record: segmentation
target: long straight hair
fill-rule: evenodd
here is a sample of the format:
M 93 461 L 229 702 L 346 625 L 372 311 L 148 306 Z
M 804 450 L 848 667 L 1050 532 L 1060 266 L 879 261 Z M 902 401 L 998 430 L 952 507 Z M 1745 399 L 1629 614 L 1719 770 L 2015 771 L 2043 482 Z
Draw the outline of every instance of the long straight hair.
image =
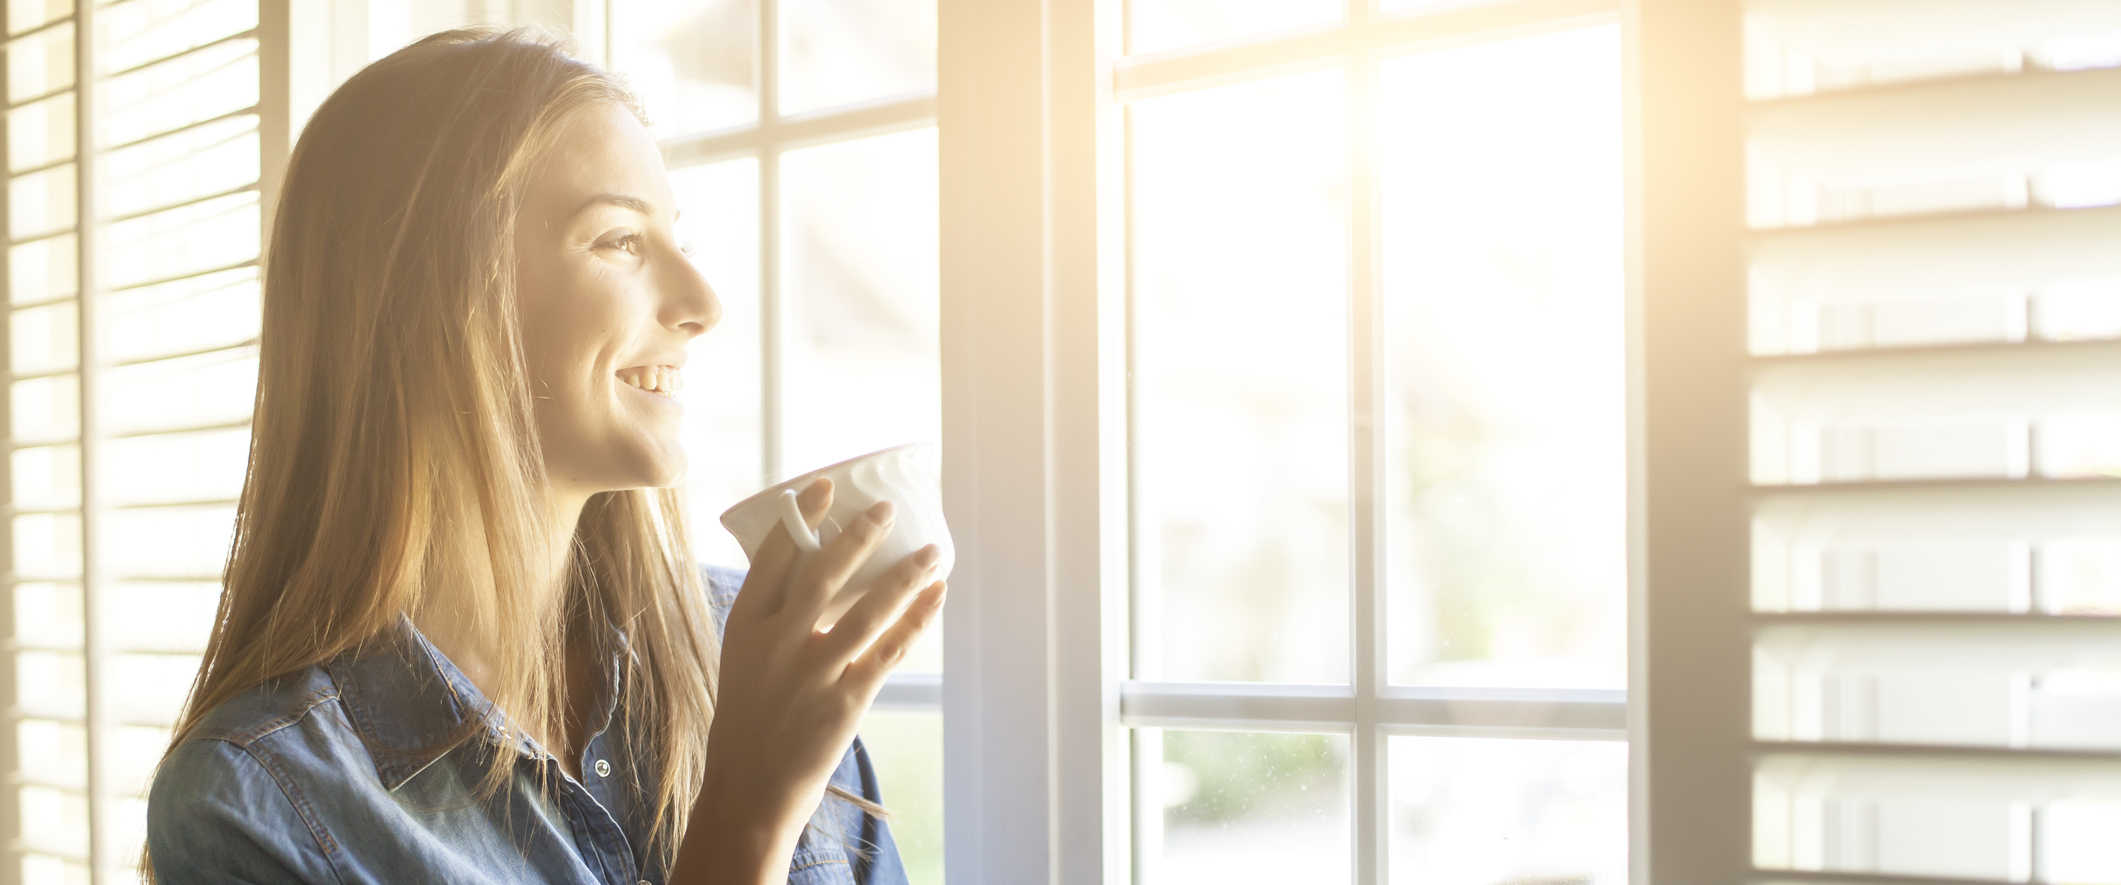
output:
M 498 723 L 507 736 L 562 734 L 567 637 L 611 651 L 598 637 L 607 622 L 627 635 L 618 735 L 650 770 L 634 768 L 654 809 L 650 855 L 670 863 L 700 785 L 719 653 L 677 494 L 667 489 L 608 492 L 593 497 L 580 516 L 564 594 L 538 588 L 526 552 L 549 542 L 544 475 L 515 300 L 515 225 L 530 171 L 570 119 L 593 107 L 619 105 L 641 113 L 630 93 L 606 73 L 570 57 L 556 42 L 521 32 L 453 31 L 430 36 L 365 68 L 326 100 L 308 123 L 290 160 L 265 259 L 260 369 L 248 471 L 215 629 L 174 739 L 181 743 L 211 709 L 260 683 L 362 647 L 419 610 L 452 609 L 497 639 L 490 721 L 470 723 L 462 740 Z M 511 753 L 492 753 L 479 787 L 489 797 L 511 779 Z

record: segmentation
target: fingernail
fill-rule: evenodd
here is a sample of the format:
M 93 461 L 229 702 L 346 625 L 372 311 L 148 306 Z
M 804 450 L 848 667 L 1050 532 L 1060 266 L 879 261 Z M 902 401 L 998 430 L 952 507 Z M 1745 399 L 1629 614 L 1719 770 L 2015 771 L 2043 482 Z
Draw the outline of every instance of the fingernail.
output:
M 948 588 L 945 584 L 943 589 L 936 594 L 932 603 L 932 607 L 939 608 L 943 607 L 948 594 Z
M 870 509 L 869 513 L 871 518 L 880 524 L 887 524 L 893 519 L 894 509 L 890 501 L 880 501 Z
M 921 549 L 917 554 L 916 562 L 924 569 L 931 569 L 940 562 L 941 554 L 939 548 L 932 544 Z

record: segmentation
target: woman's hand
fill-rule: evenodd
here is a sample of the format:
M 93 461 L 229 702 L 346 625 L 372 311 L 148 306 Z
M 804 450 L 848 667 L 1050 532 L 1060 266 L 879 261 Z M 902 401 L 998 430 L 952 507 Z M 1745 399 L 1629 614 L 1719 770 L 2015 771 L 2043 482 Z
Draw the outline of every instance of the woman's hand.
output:
M 940 553 L 932 544 L 907 557 L 868 590 L 828 631 L 818 625 L 829 601 L 888 533 L 893 515 L 888 501 L 870 509 L 806 562 L 798 563 L 797 550 L 784 529 L 777 528 L 762 542 L 728 620 L 702 787 L 670 883 L 784 883 L 794 846 L 883 681 L 940 612 L 946 586 L 931 579 Z M 832 483 L 821 478 L 797 497 L 806 521 L 815 528 L 831 506 Z

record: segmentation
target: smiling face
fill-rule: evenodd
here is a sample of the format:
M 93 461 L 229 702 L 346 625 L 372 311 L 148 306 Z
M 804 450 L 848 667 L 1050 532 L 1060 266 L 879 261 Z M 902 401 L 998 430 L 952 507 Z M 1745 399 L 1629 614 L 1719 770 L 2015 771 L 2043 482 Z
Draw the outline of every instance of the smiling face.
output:
M 687 461 L 679 440 L 681 407 L 676 396 L 687 343 L 719 322 L 722 305 L 675 240 L 676 205 L 657 144 L 636 117 L 622 106 L 602 104 L 577 115 L 534 169 L 525 191 L 515 231 L 517 307 L 545 466 L 555 494 L 583 497 L 603 491 L 675 485 L 684 475 Z

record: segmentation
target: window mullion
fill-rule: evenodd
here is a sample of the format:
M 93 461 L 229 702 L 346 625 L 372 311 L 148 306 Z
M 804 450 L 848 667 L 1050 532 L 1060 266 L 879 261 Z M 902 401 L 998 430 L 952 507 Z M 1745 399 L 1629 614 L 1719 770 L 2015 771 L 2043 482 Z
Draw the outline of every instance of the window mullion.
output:
M 84 724 L 90 881 L 99 885 L 118 882 L 120 864 L 112 834 L 116 798 L 108 752 L 108 696 L 103 684 L 109 655 L 98 604 L 105 591 L 103 545 L 107 515 L 99 479 L 102 433 L 98 395 L 100 384 L 98 337 L 100 239 L 96 163 L 97 84 L 95 3 L 91 0 L 74 0 L 76 221 L 78 250 L 76 267 L 78 436 L 81 527 L 81 599 L 83 624 Z
M 1383 315 L 1378 268 L 1378 187 L 1373 156 L 1372 94 L 1376 72 L 1372 54 L 1359 50 L 1349 53 L 1344 74 L 1348 109 L 1349 191 L 1348 242 L 1350 414 L 1348 423 L 1350 503 L 1351 674 L 1355 697 L 1355 722 L 1350 746 L 1354 885 L 1380 885 L 1387 881 L 1385 849 L 1388 844 L 1385 774 L 1387 739 L 1379 725 L 1377 699 L 1386 681 L 1383 603 L 1386 496 Z M 1347 0 L 1346 16 L 1352 27 L 1366 21 L 1370 0 Z
M 780 479 L 783 470 L 784 378 L 785 356 L 780 278 L 781 261 L 780 146 L 771 140 L 778 118 L 778 0 L 759 0 L 757 26 L 758 42 L 756 78 L 759 98 L 758 127 L 769 139 L 758 148 L 759 250 L 759 286 L 761 382 L 760 419 L 762 481 L 770 483 Z

